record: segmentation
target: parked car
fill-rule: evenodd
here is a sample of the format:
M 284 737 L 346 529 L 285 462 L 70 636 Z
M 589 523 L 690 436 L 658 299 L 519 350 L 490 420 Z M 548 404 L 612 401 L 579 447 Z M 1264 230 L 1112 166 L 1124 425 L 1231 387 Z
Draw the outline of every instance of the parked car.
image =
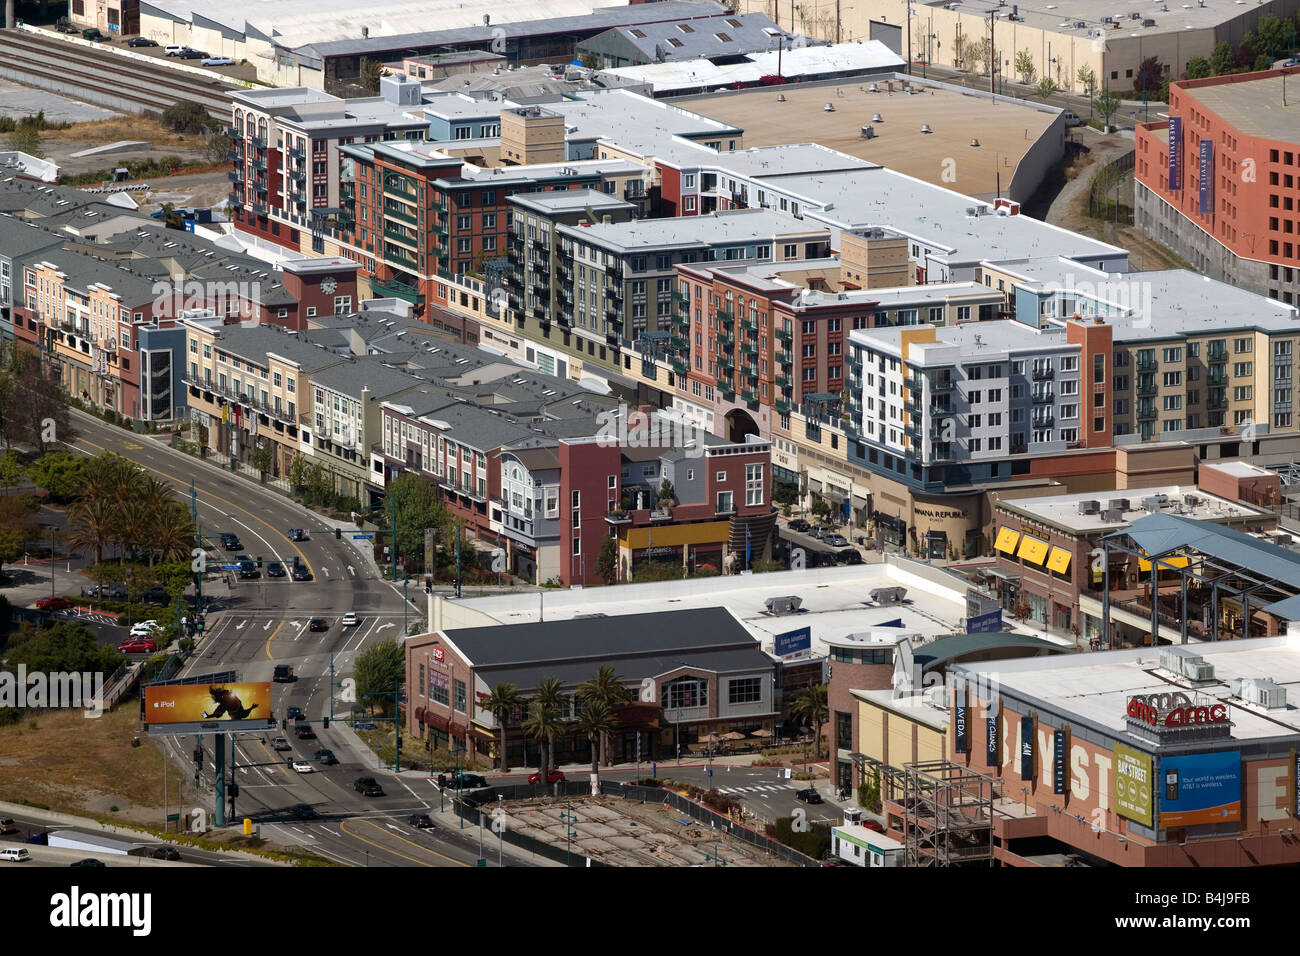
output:
M 11 862 L 25 862 L 31 860 L 31 853 L 24 847 L 7 847 L 0 850 L 0 861 Z
M 223 549 L 227 551 L 238 551 L 243 547 L 236 534 L 230 533 L 222 533 L 220 538 Z M 172 47 L 167 47 L 168 51 L 172 50 Z M 169 52 L 168 55 L 174 55 Z
M 235 64 L 232 58 L 222 56 L 204 58 L 201 62 L 201 66 L 229 66 Z
M 138 622 L 132 626 L 130 633 L 132 637 L 149 637 L 165 629 L 154 619 L 147 620 Z
M 331 766 L 336 765 L 340 762 L 331 750 L 327 748 L 322 748 L 316 752 L 315 757 L 316 761 L 322 765 Z
M 329 630 L 329 625 L 326 619 L 317 617 L 318 618 L 312 618 L 309 623 L 309 631 L 314 632 L 323 632 Z
M 286 572 L 282 563 L 278 561 L 272 561 L 267 563 L 266 568 L 266 573 L 269 578 L 282 578 L 286 576 Z
M 176 848 L 169 846 L 160 846 L 153 850 L 152 855 L 153 859 L 163 859 L 171 861 L 180 861 L 182 858 L 180 853 Z
M 292 569 L 291 574 L 292 580 L 297 581 L 307 581 L 311 580 L 311 576 L 310 572 L 306 566 L 302 564 L 295 564 Z
M 314 740 L 318 738 L 313 729 L 309 724 L 299 723 L 295 729 L 297 739 L 307 739 Z
M 124 642 L 118 645 L 117 649 L 120 653 L 127 654 L 149 654 L 157 652 L 156 642 L 150 639 L 133 639 Z
M 409 819 L 408 823 L 411 827 L 422 829 L 433 828 L 435 825 L 428 814 L 413 814 Z
M 819 792 L 813 787 L 798 791 L 795 795 L 797 800 L 810 804 L 821 804 L 824 802 Z
M 183 45 L 167 45 L 164 50 L 166 56 L 177 56 L 188 48 Z M 222 538 L 226 537 L 224 534 Z
M 291 814 L 298 819 L 303 820 L 310 820 L 319 819 L 320 815 L 315 809 L 308 804 L 297 804 L 290 808 Z
M 56 30 L 61 33 L 71 35 L 75 35 L 80 32 L 77 27 L 68 22 L 66 18 L 61 20 L 56 26 Z
M 80 591 L 83 597 L 95 597 L 115 599 L 124 599 L 128 596 L 124 588 L 116 585 L 93 585 Z
M 92 42 L 111 42 L 111 37 L 102 33 L 96 28 L 82 29 L 82 38 Z
M 354 782 L 354 789 L 358 792 L 368 797 L 377 796 L 383 796 L 384 792 L 377 782 L 374 777 L 359 777 Z
M 811 526 L 808 533 L 815 538 L 820 539 L 824 538 L 829 530 L 826 526 L 818 525 L 814 526 Z
M 305 714 L 301 708 L 295 705 L 287 707 L 286 715 L 287 719 L 296 721 L 297 720 L 305 718 Z
M 283 664 L 275 665 L 273 676 L 273 682 L 293 682 L 294 678 L 291 665 Z
M 1084 125 L 1084 121 L 1072 111 L 1064 111 L 1062 115 L 1065 125 L 1070 128 Z
M 272 747 L 276 751 L 287 751 L 292 749 L 290 744 L 287 738 L 283 736 L 278 736 L 274 739 Z
M 791 520 L 788 524 L 788 528 L 792 531 L 803 533 L 809 532 L 811 526 L 805 519 L 799 518 Z
M 446 777 L 445 785 L 440 778 L 440 785 L 463 789 L 483 787 L 487 786 L 487 780 L 480 775 L 461 771 L 456 771 Z
M 871 819 L 867 819 L 862 821 L 861 825 L 865 828 L 874 832 L 881 833 L 885 832 L 884 826 L 878 821 Z
M 315 768 L 312 763 L 306 760 L 295 760 L 292 764 L 293 770 L 298 773 L 311 773 L 315 772 Z
M 204 59 L 209 57 L 208 53 L 204 51 L 199 51 L 187 48 L 178 54 L 178 58 L 185 60 Z
M 843 548 L 849 546 L 849 541 L 842 535 L 838 533 L 830 533 L 824 539 L 825 543 L 832 547 L 839 548 Z
M 38 610 L 53 611 L 62 610 L 73 606 L 73 602 L 65 597 L 59 596 L 43 597 L 35 602 L 35 606 Z
M 344 627 L 357 626 L 359 622 L 358 615 L 354 612 L 348 612 L 343 615 L 340 624 Z
M 564 781 L 565 777 L 564 772 L 554 769 L 550 769 L 547 775 L 547 783 L 552 784 Z M 528 781 L 531 784 L 537 784 L 541 782 L 541 776 L 540 772 L 535 772 L 529 776 Z
M 288 530 L 287 534 L 291 541 L 299 542 L 310 540 L 308 532 L 304 529 L 300 528 L 294 528 Z
M 102 861 L 95 858 L 85 858 L 69 865 L 70 868 L 103 868 L 107 865 Z
M 846 565 L 856 565 L 864 563 L 862 555 L 855 548 L 845 548 L 834 555 L 835 563 Z
M 137 36 L 127 41 L 127 46 L 136 48 L 143 47 L 157 47 L 158 43 L 151 39 L 141 36 Z

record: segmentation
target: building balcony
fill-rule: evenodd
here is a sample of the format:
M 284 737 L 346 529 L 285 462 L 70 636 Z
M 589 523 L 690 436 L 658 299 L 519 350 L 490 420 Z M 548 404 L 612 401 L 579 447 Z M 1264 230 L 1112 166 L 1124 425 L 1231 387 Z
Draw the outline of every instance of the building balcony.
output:
M 688 295 L 678 292 L 673 292 L 671 295 L 671 299 L 674 304 L 680 306 L 689 306 L 690 301 Z
M 264 159 L 258 158 L 254 158 L 252 161 L 252 166 L 256 171 L 264 173 L 267 169 L 267 165 Z
M 674 358 L 670 360 L 670 366 L 677 375 L 686 375 L 690 371 L 686 361 L 680 358 Z
M 1146 421 L 1153 420 L 1158 417 L 1158 412 L 1153 402 L 1149 404 L 1139 404 L 1135 411 L 1136 418 L 1140 421 Z
M 265 137 L 260 135 L 249 135 L 249 141 L 253 147 L 260 149 L 265 149 L 267 146 L 267 141 Z
M 386 227 L 383 231 L 384 236 L 392 241 L 400 243 L 413 249 L 418 249 L 418 243 L 415 237 L 403 231 L 393 228 Z
M 1051 428 L 1054 424 L 1054 415 L 1042 415 L 1040 416 L 1034 416 L 1031 420 L 1032 427 L 1040 429 L 1047 428 Z
M 717 390 L 722 393 L 730 395 L 735 393 L 735 389 L 733 385 L 729 380 L 718 378 L 715 383 Z
M 241 141 L 243 136 L 243 132 L 234 126 L 226 126 L 223 131 L 228 138 L 233 141 Z
M 785 415 L 790 413 L 791 409 L 791 404 L 786 398 L 777 398 L 774 403 L 774 406 L 779 414 Z
M 1158 364 L 1154 358 L 1147 360 L 1138 360 L 1135 364 L 1135 371 L 1140 372 L 1155 372 L 1158 368 Z
M 955 388 L 956 384 L 955 380 L 949 379 L 932 379 L 930 383 L 931 393 L 951 393 Z
M 1031 401 L 1035 404 L 1044 404 L 1053 402 L 1055 398 L 1054 392 L 1049 390 L 1042 390 L 1031 392 Z
M 288 149 L 288 156 L 294 160 L 300 162 L 304 162 L 306 158 L 305 150 L 296 147 Z
M 254 214 L 260 216 L 267 216 L 267 206 L 265 202 L 254 201 L 250 207 Z
M 306 174 L 304 170 L 300 168 L 296 168 L 289 171 L 288 176 L 292 181 L 299 183 L 305 183 L 306 179 Z
M 1222 346 L 1211 346 L 1207 348 L 1206 357 L 1207 362 L 1222 362 L 1227 360 L 1228 354 L 1226 345 Z
M 748 403 L 756 403 L 758 400 L 758 395 L 756 391 L 748 388 L 743 388 L 740 393 L 742 400 Z
M 1212 395 L 1207 397 L 1206 404 L 1207 409 L 1212 410 L 1222 410 L 1227 408 L 1228 402 L 1226 395 L 1222 394 L 1216 396 Z
M 920 377 L 916 375 L 909 375 L 904 377 L 903 384 L 904 388 L 910 391 L 921 392 L 924 386 L 924 380 Z
M 1217 385 L 1227 385 L 1228 377 L 1226 370 L 1226 366 L 1211 366 L 1208 371 L 1207 380 L 1208 384 L 1212 386 Z
M 1150 383 L 1140 384 L 1136 387 L 1135 392 L 1138 396 L 1145 397 L 1153 397 L 1158 393 L 1158 388 L 1154 382 Z
M 746 355 L 753 356 L 757 356 L 758 352 L 758 348 L 757 343 L 747 340 L 741 344 L 741 351 Z
M 228 180 L 238 185 L 242 184 L 245 180 L 243 170 L 235 169 L 237 170 L 228 171 L 227 176 Z
M 791 383 L 790 379 L 785 373 L 777 373 L 774 377 L 775 386 L 779 389 L 785 389 L 790 387 Z
M 443 201 L 439 198 L 434 198 L 430 204 L 430 208 L 440 214 L 445 215 L 448 211 L 448 207 L 445 201 Z
M 418 263 L 416 259 L 407 255 L 401 250 L 390 247 L 385 247 L 383 257 L 385 262 L 396 264 L 409 271 L 418 271 Z
M 243 155 L 241 150 L 237 148 L 233 148 L 227 151 L 226 157 L 229 162 L 243 165 Z
M 775 333 L 776 340 L 788 347 L 792 344 L 793 335 L 792 332 L 782 329 L 777 329 Z
M 720 322 L 730 323 L 734 321 L 734 314 L 732 311 L 723 309 L 717 309 L 715 313 L 717 320 Z
M 252 185 L 253 188 L 256 193 L 264 196 L 268 194 L 268 187 L 266 181 L 260 179 L 254 181 Z
M 400 177 L 386 176 L 384 182 L 383 190 L 385 194 L 401 197 L 414 202 L 417 198 L 417 193 L 413 185 Z
M 676 312 L 671 314 L 671 322 L 675 329 L 683 330 L 689 330 L 690 326 L 690 317 L 682 312 Z
M 630 524 L 633 519 L 631 515 L 624 511 L 619 510 L 609 512 L 605 516 L 605 520 L 612 525 L 619 525 Z
M 385 207 L 382 211 L 385 218 L 405 223 L 414 226 L 418 225 L 418 218 L 414 215 L 403 210 L 392 207 Z
M 232 208 L 237 209 L 241 208 L 243 205 L 243 196 L 236 193 L 230 193 L 227 198 L 227 202 Z

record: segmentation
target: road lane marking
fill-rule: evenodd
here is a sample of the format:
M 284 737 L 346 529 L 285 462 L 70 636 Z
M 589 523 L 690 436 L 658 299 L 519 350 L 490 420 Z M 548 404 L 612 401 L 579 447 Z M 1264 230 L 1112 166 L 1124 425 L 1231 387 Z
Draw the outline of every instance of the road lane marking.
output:
M 264 648 L 268 659 L 275 660 L 270 651 L 271 643 L 279 632 L 284 623 L 282 621 L 270 635 L 267 640 Z
M 345 821 L 339 824 L 339 830 L 351 837 L 375 847 L 381 851 L 397 856 L 423 866 L 433 866 L 433 864 L 419 860 L 367 839 L 350 830 L 344 825 Z M 384 833 L 387 837 L 398 840 L 424 852 L 429 853 L 457 866 L 468 867 L 469 864 L 459 861 L 398 835 Z M 370 820 L 361 819 L 357 822 L 384 831 L 378 824 Z

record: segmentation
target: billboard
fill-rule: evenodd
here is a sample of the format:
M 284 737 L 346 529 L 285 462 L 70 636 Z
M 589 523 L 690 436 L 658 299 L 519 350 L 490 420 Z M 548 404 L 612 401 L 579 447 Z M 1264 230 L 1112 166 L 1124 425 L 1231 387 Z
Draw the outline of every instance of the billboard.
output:
M 1117 743 L 1114 748 L 1113 779 L 1113 804 L 1117 814 L 1148 827 L 1153 826 L 1153 793 L 1152 789 L 1153 761 L 1152 756 Z
M 811 644 L 811 627 L 804 627 L 796 630 L 774 635 L 774 654 L 779 657 L 787 657 L 801 652 L 810 650 Z
M 1164 828 L 1213 823 L 1241 822 L 1241 759 L 1239 750 L 1163 758 L 1161 762 L 1160 826 Z
M 242 683 L 227 682 L 218 684 L 175 684 L 149 685 L 145 686 L 144 717 L 146 725 L 193 724 L 230 724 L 251 721 L 259 725 L 269 720 L 273 722 L 270 682 Z

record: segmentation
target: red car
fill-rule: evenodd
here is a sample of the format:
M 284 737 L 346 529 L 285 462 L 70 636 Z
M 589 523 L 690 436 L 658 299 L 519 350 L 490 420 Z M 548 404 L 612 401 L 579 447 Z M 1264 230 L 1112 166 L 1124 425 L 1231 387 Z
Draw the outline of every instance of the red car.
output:
M 564 773 L 558 770 L 553 769 L 548 772 L 547 779 L 547 784 L 552 784 L 564 781 L 565 777 Z M 541 782 L 541 774 L 538 772 L 530 775 L 528 779 L 529 784 L 537 784 Z
M 55 611 L 65 609 L 73 606 L 73 602 L 67 598 L 60 596 L 44 597 L 36 601 L 35 606 L 38 610 Z
M 866 829 L 883 834 L 885 831 L 883 825 L 877 821 L 871 819 L 863 820 L 861 825 Z
M 156 652 L 157 646 L 155 642 L 151 640 L 139 639 L 131 639 L 118 645 L 117 650 L 122 653 L 127 654 L 146 654 Z

